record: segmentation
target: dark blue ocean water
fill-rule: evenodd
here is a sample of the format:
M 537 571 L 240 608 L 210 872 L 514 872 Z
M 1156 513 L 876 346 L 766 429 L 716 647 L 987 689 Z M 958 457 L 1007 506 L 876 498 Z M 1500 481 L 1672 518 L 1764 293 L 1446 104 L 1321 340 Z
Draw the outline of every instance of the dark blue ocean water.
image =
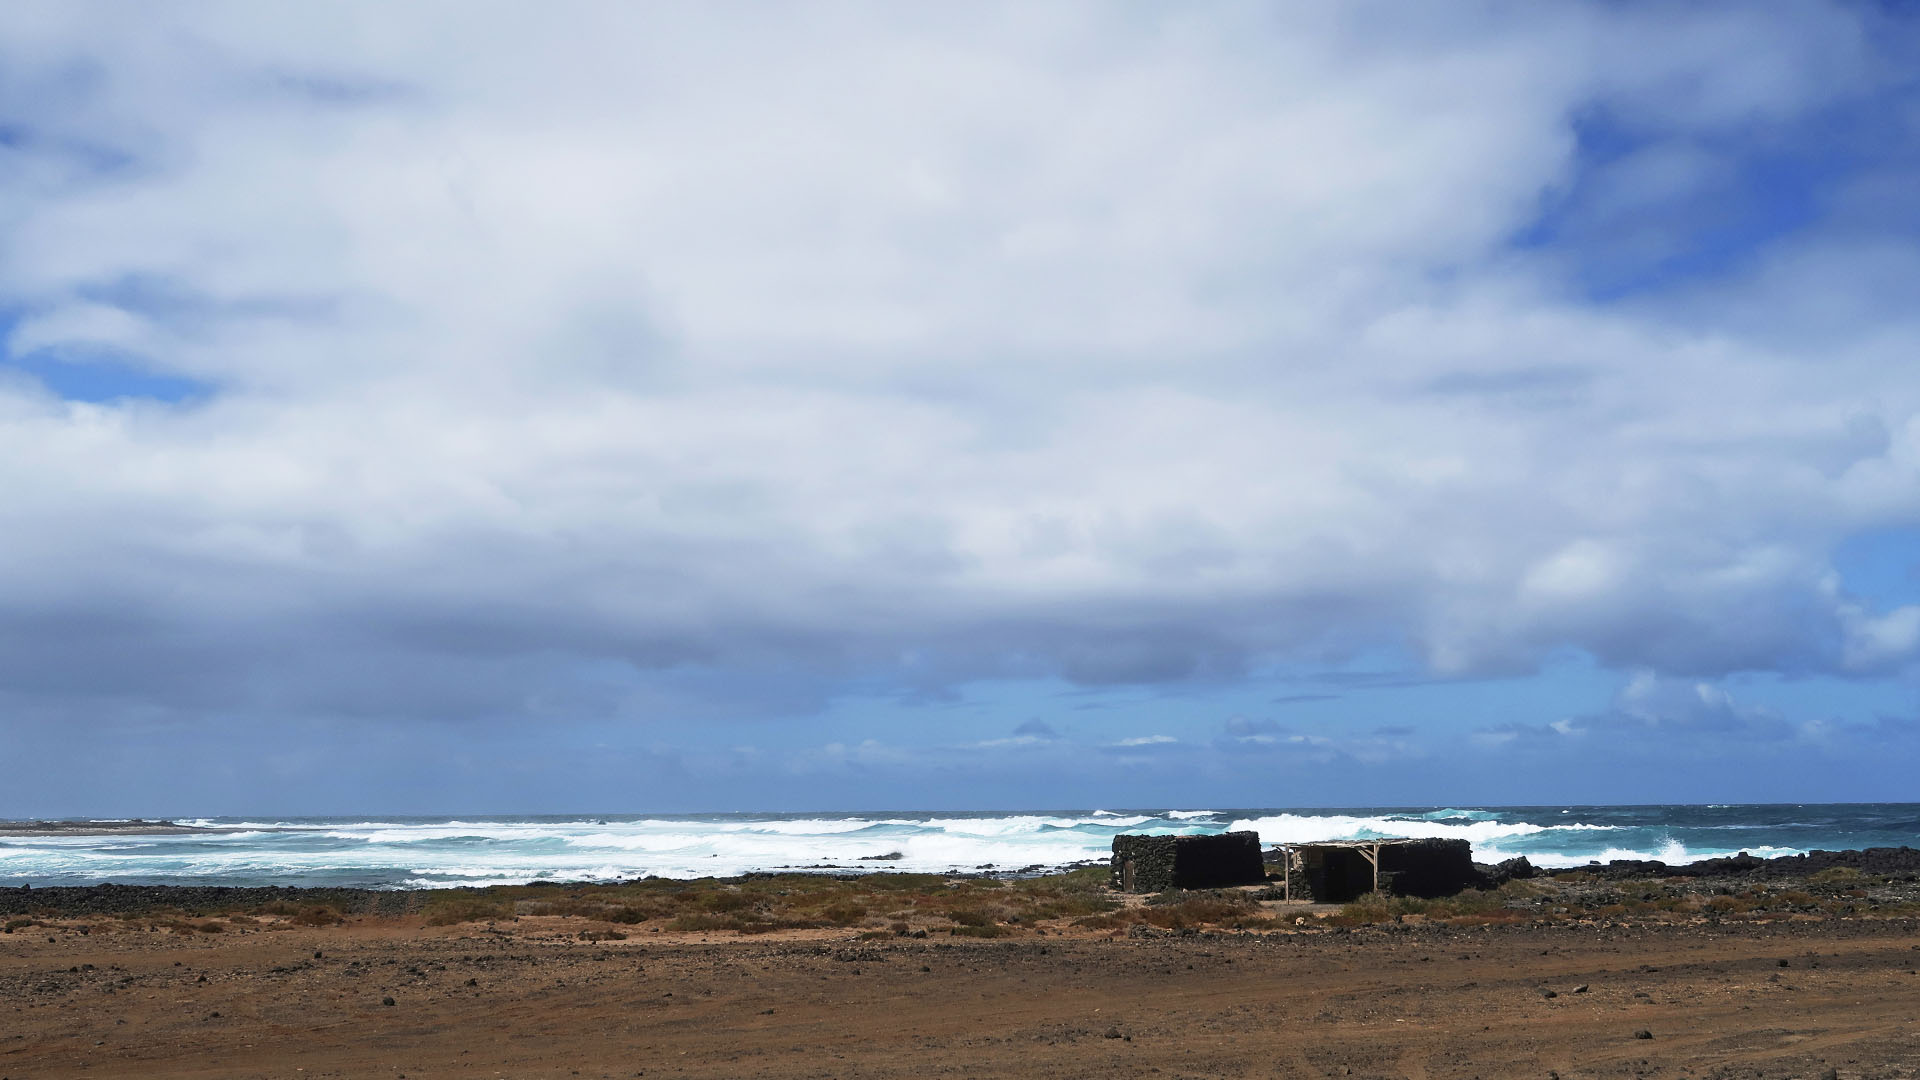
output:
M 1451 837 L 1469 840 L 1481 862 L 1523 855 L 1543 866 L 1565 866 L 1618 858 L 1654 858 L 1679 863 L 1744 851 L 1765 857 L 1822 849 L 1920 845 L 1920 804 L 1840 804 L 1359 808 L 1337 810 L 1246 808 L 929 813 L 905 811 L 787 814 L 472 816 L 453 818 L 293 818 L 282 820 L 199 819 L 189 823 L 223 830 L 183 835 L 0 838 L 0 885 L 113 882 L 134 884 L 323 885 L 411 888 L 553 880 L 614 880 L 650 875 L 686 877 L 796 868 L 925 871 L 1049 868 L 1105 857 L 1119 832 L 1202 833 L 1254 828 L 1266 843 L 1396 836 Z M 897 853 L 900 858 L 879 862 L 862 858 Z

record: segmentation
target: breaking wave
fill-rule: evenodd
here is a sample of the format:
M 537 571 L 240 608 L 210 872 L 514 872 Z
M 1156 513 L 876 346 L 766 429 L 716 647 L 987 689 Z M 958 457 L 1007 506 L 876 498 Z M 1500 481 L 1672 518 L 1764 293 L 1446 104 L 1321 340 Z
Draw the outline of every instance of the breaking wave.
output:
M 123 883 L 330 885 L 412 888 L 570 880 L 719 876 L 755 871 L 1035 872 L 1105 859 L 1118 833 L 1205 834 L 1254 829 L 1266 844 L 1399 836 L 1467 840 L 1483 863 L 1523 855 L 1541 867 L 1564 867 L 1614 859 L 1658 859 L 1671 865 L 1746 852 L 1768 857 L 1812 850 L 1905 844 L 1920 841 L 1920 807 L 1883 804 L 1830 806 L 1399 808 L 1332 811 L 1270 808 L 1020 812 L 406 818 L 195 819 L 183 822 L 209 831 L 176 834 L 73 836 L 0 836 L 0 885 Z

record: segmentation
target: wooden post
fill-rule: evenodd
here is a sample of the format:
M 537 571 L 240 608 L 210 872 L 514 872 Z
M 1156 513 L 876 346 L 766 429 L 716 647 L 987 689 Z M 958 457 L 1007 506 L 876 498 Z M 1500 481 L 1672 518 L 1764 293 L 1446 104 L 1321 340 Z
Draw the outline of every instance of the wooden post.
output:
M 1361 845 L 1357 847 L 1358 852 L 1369 861 L 1373 874 L 1373 893 L 1379 893 L 1379 857 L 1380 845 L 1376 843 Z

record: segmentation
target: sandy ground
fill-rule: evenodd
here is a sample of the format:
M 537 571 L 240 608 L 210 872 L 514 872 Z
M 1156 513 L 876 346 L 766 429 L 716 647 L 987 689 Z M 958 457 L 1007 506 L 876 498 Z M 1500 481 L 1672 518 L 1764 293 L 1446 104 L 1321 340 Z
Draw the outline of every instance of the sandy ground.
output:
M 198 934 L 40 926 L 0 937 L 0 1077 L 835 1077 L 956 1076 L 1135 1077 L 1920 1077 L 1920 924 L 1907 920 L 1852 919 L 1710 926 L 1394 927 L 1312 933 L 860 942 L 842 930 L 770 939 L 640 933 L 625 941 L 582 942 L 570 920 L 526 918 L 489 929 L 367 918 L 340 926 Z

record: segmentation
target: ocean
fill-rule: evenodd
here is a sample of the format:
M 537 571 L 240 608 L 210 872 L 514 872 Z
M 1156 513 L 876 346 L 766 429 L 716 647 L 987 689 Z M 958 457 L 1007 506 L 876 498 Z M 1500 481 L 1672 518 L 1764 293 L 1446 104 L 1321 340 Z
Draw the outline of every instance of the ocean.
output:
M 1658 859 L 1674 864 L 1744 852 L 1765 858 L 1808 851 L 1920 844 L 1920 804 L 1834 804 L 1296 809 L 1168 809 L 1019 812 L 888 812 L 776 814 L 604 815 L 242 819 L 179 819 L 220 832 L 165 835 L 0 836 L 0 885 L 144 884 L 338 886 L 402 889 L 582 880 L 733 875 L 751 871 L 1035 872 L 1105 858 L 1117 833 L 1191 834 L 1256 829 L 1264 844 L 1398 836 L 1465 838 L 1483 863 L 1524 855 L 1539 867 L 1565 867 L 1615 859 Z

